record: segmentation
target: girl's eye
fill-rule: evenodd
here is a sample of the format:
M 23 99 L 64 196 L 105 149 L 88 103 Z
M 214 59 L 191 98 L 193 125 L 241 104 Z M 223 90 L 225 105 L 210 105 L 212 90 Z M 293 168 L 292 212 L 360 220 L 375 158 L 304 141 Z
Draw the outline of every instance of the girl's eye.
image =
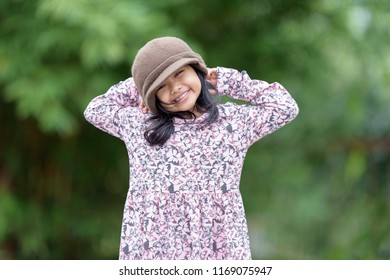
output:
M 161 84 L 157 89 L 156 92 L 157 92 L 164 88 L 165 86 L 165 84 Z
M 179 71 L 175 73 L 175 77 L 179 76 L 180 74 L 184 72 L 184 70 L 179 70 Z

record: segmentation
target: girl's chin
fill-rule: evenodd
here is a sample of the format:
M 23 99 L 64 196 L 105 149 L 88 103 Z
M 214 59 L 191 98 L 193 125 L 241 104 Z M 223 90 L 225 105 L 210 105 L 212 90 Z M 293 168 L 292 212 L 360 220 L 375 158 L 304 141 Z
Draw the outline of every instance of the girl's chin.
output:
M 191 98 L 189 98 L 184 101 L 184 102 L 176 104 L 174 110 L 177 111 L 191 111 L 193 110 L 195 106 L 195 101 L 197 100 L 191 100 Z
M 165 109 L 168 111 L 172 113 L 185 112 L 194 112 L 195 108 L 195 106 L 185 106 L 181 107 L 177 107 L 170 109 Z

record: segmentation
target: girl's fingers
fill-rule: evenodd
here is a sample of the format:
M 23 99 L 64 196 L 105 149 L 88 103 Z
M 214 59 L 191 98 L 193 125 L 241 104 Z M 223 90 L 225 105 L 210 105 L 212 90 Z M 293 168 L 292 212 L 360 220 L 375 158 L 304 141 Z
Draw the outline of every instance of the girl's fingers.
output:
M 208 74 L 206 78 L 206 80 L 208 80 L 213 86 L 217 86 L 217 68 L 211 68 L 209 69 L 208 70 Z
M 141 100 L 139 107 L 142 111 L 144 113 L 148 113 L 149 111 L 148 107 L 145 105 L 144 100 Z

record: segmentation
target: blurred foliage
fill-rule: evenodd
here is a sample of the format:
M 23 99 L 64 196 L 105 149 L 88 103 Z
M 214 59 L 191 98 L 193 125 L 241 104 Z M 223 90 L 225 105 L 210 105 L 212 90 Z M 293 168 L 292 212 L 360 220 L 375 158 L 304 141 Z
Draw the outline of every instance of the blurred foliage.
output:
M 105 92 L 109 86 L 129 76 L 131 64 L 137 51 L 146 41 L 158 36 L 172 35 L 182 37 L 197 51 L 201 53 L 210 67 L 221 66 L 247 70 L 253 78 L 281 82 L 299 102 L 301 113 L 295 121 L 254 145 L 248 153 L 242 176 L 241 187 L 248 218 L 253 257 L 257 259 L 390 259 L 390 93 L 390 3 L 384 0 L 316 0 L 312 1 L 262 0 L 201 1 L 189 0 L 114 1 L 96 0 L 3 0 L 0 4 L 0 188 L 0 259 L 117 259 L 123 206 L 128 186 L 128 159 L 124 145 L 117 139 L 99 131 L 84 121 L 82 112 L 92 97 Z

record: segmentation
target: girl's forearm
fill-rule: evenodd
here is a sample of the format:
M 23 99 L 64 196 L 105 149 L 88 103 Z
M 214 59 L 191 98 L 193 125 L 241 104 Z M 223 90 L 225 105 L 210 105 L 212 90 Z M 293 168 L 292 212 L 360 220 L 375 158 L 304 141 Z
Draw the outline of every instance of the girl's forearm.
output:
M 130 78 L 113 86 L 105 93 L 94 98 L 88 105 L 84 113 L 85 118 L 92 124 L 106 132 L 119 137 L 119 129 L 118 124 L 119 112 L 123 109 L 130 106 L 133 107 L 138 107 L 140 103 L 139 96 L 132 78 Z
M 259 106 L 263 109 L 268 109 L 288 112 L 292 120 L 298 114 L 299 110 L 296 102 L 285 88 L 277 82 L 269 84 L 268 82 L 259 80 L 252 80 L 245 71 L 240 72 L 234 69 L 218 67 L 218 78 L 217 87 L 219 94 L 226 95 L 234 99 L 250 102 L 252 105 Z

